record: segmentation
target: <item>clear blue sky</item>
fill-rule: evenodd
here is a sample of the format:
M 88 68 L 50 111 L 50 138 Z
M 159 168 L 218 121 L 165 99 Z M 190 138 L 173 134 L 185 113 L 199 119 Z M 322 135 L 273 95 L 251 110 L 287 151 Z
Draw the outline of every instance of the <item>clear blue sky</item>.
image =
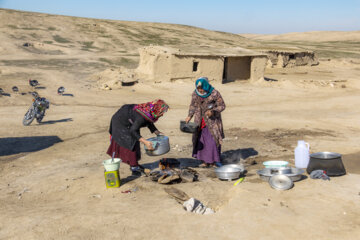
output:
M 360 0 L 221 0 L 107 0 L 0 0 L 0 8 L 4 8 L 64 15 L 106 19 L 184 24 L 214 30 L 236 33 L 251 33 L 276 34 L 290 32 L 321 31 L 351 31 L 360 30 Z

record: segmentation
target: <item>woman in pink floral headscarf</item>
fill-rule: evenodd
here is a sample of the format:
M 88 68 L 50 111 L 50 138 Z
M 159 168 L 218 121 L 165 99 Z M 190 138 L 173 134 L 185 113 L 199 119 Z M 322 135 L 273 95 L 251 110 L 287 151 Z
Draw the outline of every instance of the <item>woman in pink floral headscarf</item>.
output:
M 141 158 L 140 147 L 140 142 L 144 144 L 148 149 L 152 149 L 152 143 L 143 138 L 140 134 L 140 128 L 144 127 L 148 127 L 151 132 L 159 135 L 160 133 L 154 124 L 168 109 L 170 107 L 162 100 L 154 100 L 156 101 L 139 104 L 129 104 L 123 105 L 112 117 L 109 132 L 111 135 L 111 142 L 107 152 L 111 157 L 115 152 L 115 157 L 120 159 L 125 163 L 129 164 L 134 174 L 141 174 L 143 168 L 138 162 Z

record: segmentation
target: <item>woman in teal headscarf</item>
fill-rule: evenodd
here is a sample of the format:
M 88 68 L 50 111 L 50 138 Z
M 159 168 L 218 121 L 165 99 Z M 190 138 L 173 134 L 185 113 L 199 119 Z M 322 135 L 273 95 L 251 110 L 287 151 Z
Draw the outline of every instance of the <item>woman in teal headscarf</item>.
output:
M 197 95 L 203 98 L 207 98 L 211 94 L 214 89 L 209 83 L 207 78 L 206 77 L 202 77 L 198 79 L 197 79 L 195 84 L 196 86 L 196 87 L 195 91 Z
M 201 77 L 195 81 L 195 90 L 192 95 L 191 103 L 190 103 L 188 116 L 184 121 L 189 122 L 194 116 L 194 122 L 199 125 L 199 131 L 193 134 L 193 157 L 203 161 L 202 166 L 209 166 L 214 165 L 221 166 L 220 156 L 222 140 L 224 137 L 223 126 L 221 117 L 221 113 L 226 107 L 221 94 L 215 89 L 211 85 L 206 77 Z

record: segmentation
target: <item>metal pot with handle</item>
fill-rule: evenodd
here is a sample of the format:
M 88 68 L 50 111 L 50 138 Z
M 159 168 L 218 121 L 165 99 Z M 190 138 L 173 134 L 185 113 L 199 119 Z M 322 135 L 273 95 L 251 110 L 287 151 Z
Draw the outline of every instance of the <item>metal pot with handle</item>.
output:
M 150 138 L 148 139 L 147 140 L 153 143 L 154 150 L 148 150 L 145 145 L 144 147 L 145 147 L 146 154 L 150 156 L 157 156 L 165 154 L 170 151 L 170 146 L 169 139 L 167 136 L 159 135 L 160 136 Z

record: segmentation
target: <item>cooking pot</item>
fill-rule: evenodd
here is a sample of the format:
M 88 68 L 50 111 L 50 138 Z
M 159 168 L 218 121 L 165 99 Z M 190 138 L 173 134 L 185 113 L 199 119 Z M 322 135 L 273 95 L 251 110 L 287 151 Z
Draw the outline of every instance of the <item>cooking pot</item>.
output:
M 233 164 L 228 164 L 230 165 L 225 165 L 215 169 L 215 172 L 218 178 L 224 180 L 231 180 L 236 179 L 240 177 L 241 173 L 243 173 L 245 169 L 243 165 Z
M 310 160 L 307 169 L 307 173 L 310 173 L 309 174 L 314 170 L 324 170 L 328 176 L 340 176 L 346 174 L 346 171 L 342 161 L 341 154 L 332 152 L 318 152 L 310 155 Z
M 165 154 L 170 151 L 170 148 L 169 139 L 167 136 L 159 135 L 160 136 L 150 138 L 146 140 L 153 142 L 151 143 L 153 143 L 154 150 L 148 150 L 145 145 L 144 147 L 147 155 L 152 156 L 157 156 Z
M 186 123 L 186 121 L 180 121 L 180 130 L 183 132 L 189 133 L 193 133 L 197 131 L 199 126 L 198 125 L 198 124 L 191 122 Z

